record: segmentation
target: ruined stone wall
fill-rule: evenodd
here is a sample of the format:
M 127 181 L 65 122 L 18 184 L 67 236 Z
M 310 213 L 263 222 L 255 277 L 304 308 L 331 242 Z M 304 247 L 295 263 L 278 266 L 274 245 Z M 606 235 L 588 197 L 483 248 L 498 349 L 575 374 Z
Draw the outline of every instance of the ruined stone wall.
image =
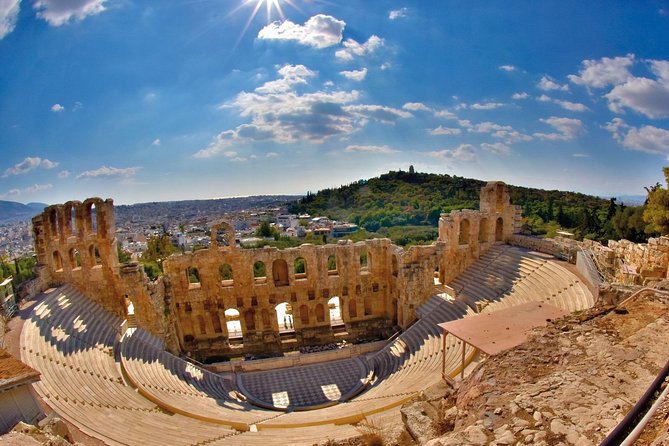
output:
M 505 184 L 501 182 L 490 182 L 481 189 L 479 210 L 469 210 L 453 211 L 448 214 L 442 214 L 439 221 L 439 242 L 443 244 L 438 273 L 440 283 L 449 283 L 459 275 L 495 243 L 500 242 L 506 243 L 514 233 L 519 231 L 521 223 L 521 208 L 510 204 L 510 197 Z
M 650 238 L 647 243 L 638 244 L 625 240 L 616 241 L 610 240 L 607 246 L 591 241 L 584 241 L 584 245 L 592 250 L 599 266 L 608 278 L 618 283 L 629 285 L 645 285 L 650 282 L 657 281 L 667 278 L 669 259 L 669 237 Z

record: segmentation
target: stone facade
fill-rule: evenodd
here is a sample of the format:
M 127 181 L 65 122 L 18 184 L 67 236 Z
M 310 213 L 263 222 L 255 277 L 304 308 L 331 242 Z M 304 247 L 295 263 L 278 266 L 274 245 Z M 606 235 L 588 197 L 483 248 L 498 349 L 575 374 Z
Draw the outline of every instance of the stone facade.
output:
M 305 244 L 299 247 L 281 250 L 273 248 L 241 249 L 236 247 L 234 229 L 225 221 L 211 225 L 211 244 L 209 248 L 171 256 L 163 261 L 164 275 L 154 282 L 148 282 L 141 266 L 133 263 L 120 265 L 117 255 L 113 201 L 96 198 L 51 206 L 33 220 L 35 243 L 43 281 L 51 285 L 70 283 L 120 317 L 127 317 L 130 303 L 134 309 L 133 322 L 164 339 L 170 351 L 186 353 L 201 361 L 247 354 L 276 354 L 302 346 L 323 344 L 343 339 L 386 337 L 396 329 L 408 327 L 415 319 L 415 309 L 463 271 L 493 244 L 506 242 L 520 229 L 521 209 L 510 204 L 506 186 L 500 182 L 491 182 L 481 189 L 480 210 L 454 211 L 439 218 L 439 239 L 431 245 L 415 246 L 405 250 L 386 239 L 374 239 L 356 243 L 346 241 L 320 246 Z

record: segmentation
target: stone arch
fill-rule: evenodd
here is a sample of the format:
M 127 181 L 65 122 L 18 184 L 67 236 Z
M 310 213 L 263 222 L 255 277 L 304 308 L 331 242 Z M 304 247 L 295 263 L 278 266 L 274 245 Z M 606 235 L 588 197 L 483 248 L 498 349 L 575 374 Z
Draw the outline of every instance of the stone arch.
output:
M 366 248 L 364 248 L 360 251 L 359 260 L 359 266 L 361 271 L 369 271 L 369 256 Z
M 75 206 L 73 202 L 68 202 L 63 206 L 64 228 L 64 234 L 66 238 L 70 236 L 76 235 L 76 213 Z
M 58 272 L 63 270 L 63 262 L 62 257 L 59 251 L 55 250 L 52 254 L 54 269 L 54 270 Z
M 364 299 L 364 312 L 365 316 L 369 316 L 373 314 L 373 310 L 372 299 L 370 296 L 365 296 Z
M 355 298 L 351 298 L 349 301 L 348 306 L 349 318 L 352 319 L 357 317 L 357 303 Z
M 459 244 L 464 245 L 469 244 L 470 238 L 470 223 L 468 219 L 464 218 L 460 220 L 459 231 Z
M 273 327 L 271 320 L 269 311 L 266 307 L 261 310 L 261 317 L 264 331 L 272 331 Z
M 89 256 L 91 263 L 92 266 L 101 265 L 102 263 L 102 259 L 100 255 L 98 247 L 94 244 L 89 245 Z
M 480 222 L 479 223 L 479 231 L 478 238 L 479 242 L 480 242 L 484 243 L 489 241 L 489 223 L 487 218 L 481 218 Z
M 233 308 L 228 308 L 224 313 L 229 338 L 239 338 L 243 337 L 242 327 L 240 320 L 240 313 L 237 309 Z
M 49 231 L 52 239 L 57 239 L 59 236 L 59 228 L 58 215 L 57 208 L 54 206 L 49 209 L 48 213 Z
M 276 287 L 289 285 L 288 271 L 287 262 L 283 259 L 275 259 L 272 264 L 272 272 L 274 284 Z
M 219 266 L 219 277 L 223 286 L 232 286 L 234 283 L 234 279 L 232 266 L 228 263 L 224 263 Z
M 223 332 L 221 323 L 218 311 L 212 311 L 210 314 L 211 319 L 213 328 L 214 328 L 214 332 L 219 334 Z
M 302 257 L 297 257 L 294 261 L 294 266 L 295 278 L 298 279 L 302 279 L 307 277 L 307 265 L 306 260 Z
M 255 310 L 251 309 L 248 309 L 244 314 L 244 318 L 246 330 L 247 332 L 256 330 L 255 317 Z
M 70 267 L 72 270 L 77 269 L 81 267 L 81 260 L 80 255 L 78 249 L 72 247 L 69 251 L 68 255 L 70 264 Z
M 198 269 L 195 267 L 189 266 L 186 270 L 186 276 L 190 287 L 199 287 L 201 284 L 200 274 Z
M 206 323 L 203 315 L 197 315 L 197 318 L 199 330 L 201 335 L 206 335 L 207 333 L 206 327 Z
M 275 310 L 277 319 L 277 323 L 280 331 L 290 331 L 294 330 L 293 323 L 292 307 L 290 303 L 286 302 L 282 302 L 275 306 Z
M 220 222 L 211 226 L 211 232 L 210 241 L 211 247 L 222 246 L 236 248 L 235 233 L 233 226 L 226 222 Z
M 502 217 L 498 217 L 496 221 L 495 232 L 495 241 L 503 241 L 504 239 L 504 221 Z
M 309 311 L 308 306 L 304 304 L 300 306 L 299 311 L 300 321 L 302 326 L 305 327 L 309 325 Z
M 339 324 L 343 323 L 342 317 L 341 306 L 341 298 L 337 296 L 334 296 L 328 300 L 328 308 L 331 325 Z
M 266 267 L 264 262 L 259 260 L 254 263 L 253 268 L 253 276 L 255 281 L 259 283 L 262 282 L 263 282 L 263 284 L 266 279 Z
M 97 217 L 98 211 L 95 200 L 86 200 L 84 203 L 84 233 L 97 233 Z
M 328 275 L 338 275 L 337 262 L 336 256 L 337 255 L 333 254 L 329 256 L 328 255 L 327 264 Z
M 315 309 L 316 321 L 319 322 L 324 322 L 325 320 L 325 309 L 323 304 L 321 303 L 320 303 L 316 305 Z

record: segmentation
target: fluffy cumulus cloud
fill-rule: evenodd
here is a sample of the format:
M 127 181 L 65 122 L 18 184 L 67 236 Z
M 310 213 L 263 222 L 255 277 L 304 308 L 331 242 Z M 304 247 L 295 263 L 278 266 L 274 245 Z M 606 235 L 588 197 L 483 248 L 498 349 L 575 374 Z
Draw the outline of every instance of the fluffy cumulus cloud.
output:
M 373 53 L 384 45 L 384 40 L 376 35 L 372 35 L 366 42 L 360 43 L 350 38 L 343 42 L 343 48 L 336 51 L 335 56 L 340 59 L 346 61 L 352 60 L 356 57 L 361 57 Z
M 15 27 L 20 8 L 20 0 L 0 0 L 0 39 L 3 39 L 5 36 L 13 31 Z
M 399 151 L 393 149 L 386 145 L 381 146 L 371 145 L 348 145 L 344 150 L 345 152 L 352 153 L 357 153 L 380 154 L 386 154 L 395 153 Z
M 371 121 L 392 125 L 400 119 L 412 117 L 409 111 L 373 104 L 359 104 L 360 95 L 357 90 L 345 91 L 327 91 L 319 90 L 303 93 L 297 90 L 305 89 L 314 90 L 312 82 L 318 74 L 301 65 L 286 65 L 278 70 L 279 78 L 265 83 L 251 92 L 241 92 L 231 101 L 221 107 L 238 109 L 240 117 L 249 119 L 249 122 L 219 133 L 208 146 L 196 152 L 194 156 L 198 158 L 207 158 L 223 153 L 234 144 L 261 142 L 270 141 L 281 144 L 300 142 L 320 143 L 329 138 L 348 135 L 364 127 Z
M 632 76 L 629 69 L 634 62 L 634 54 L 629 54 L 625 56 L 612 58 L 604 57 L 599 60 L 583 60 L 582 67 L 578 75 L 569 75 L 568 77 L 571 82 L 578 85 L 582 85 L 590 87 L 601 88 L 610 85 L 616 85 L 624 82 Z
M 67 23 L 71 20 L 82 20 L 88 16 L 99 14 L 105 10 L 105 6 L 106 0 L 36 0 L 33 6 L 37 12 L 37 16 L 43 19 L 53 26 L 60 26 Z
M 424 104 L 419 102 L 408 102 L 403 105 L 402 108 L 406 110 L 413 111 L 431 111 L 431 108 Z
M 555 129 L 555 132 L 547 133 L 534 133 L 534 136 L 539 139 L 555 141 L 565 141 L 572 140 L 584 133 L 584 129 L 582 121 L 578 119 L 562 117 L 556 117 L 554 116 L 546 119 L 540 119 L 540 121 L 551 126 Z
M 450 136 L 457 135 L 461 134 L 461 129 L 457 128 L 450 128 L 439 125 L 438 127 L 429 131 L 430 135 L 448 135 Z
M 669 116 L 669 61 L 650 61 L 651 70 L 657 79 L 651 79 L 643 77 L 632 77 L 628 79 L 623 83 L 615 86 L 605 97 L 609 100 L 609 108 L 616 113 L 621 113 L 625 107 L 634 110 L 654 119 L 663 118 Z
M 350 80 L 359 82 L 365 79 L 368 72 L 367 68 L 364 68 L 360 70 L 345 71 L 341 71 L 340 74 L 346 78 Z
M 300 44 L 317 48 L 325 48 L 341 43 L 343 31 L 345 27 L 345 22 L 328 15 L 318 14 L 310 18 L 302 25 L 296 24 L 289 20 L 281 22 L 275 22 L 268 25 L 261 29 L 257 37 L 262 40 L 285 40 L 294 41 Z
M 402 8 L 390 11 L 388 16 L 390 20 L 394 20 L 407 17 L 408 12 L 408 8 L 404 7 L 402 7 Z
M 569 101 L 552 98 L 544 94 L 536 98 L 538 101 L 545 102 L 549 102 L 554 103 L 567 110 L 577 112 L 584 112 L 589 110 L 589 108 L 583 104 Z
M 17 197 L 23 194 L 29 194 L 50 189 L 54 186 L 51 184 L 34 184 L 23 189 L 14 188 L 3 194 L 0 194 L 0 198 L 4 199 L 13 197 Z
M 60 104 L 57 103 L 53 105 L 52 104 L 51 111 L 56 113 L 64 111 L 66 109 Z
M 614 138 L 623 146 L 627 148 L 653 154 L 660 154 L 666 156 L 669 160 L 669 130 L 647 125 L 638 128 L 629 125 L 619 118 L 615 118 L 606 125 L 606 129 L 611 132 Z
M 5 177 L 19 175 L 27 173 L 39 167 L 46 169 L 51 169 L 56 167 L 59 163 L 38 157 L 26 157 L 24 160 L 17 164 L 12 167 L 6 169 L 3 175 Z
M 444 149 L 439 151 L 435 151 L 427 152 L 427 155 L 431 157 L 444 159 L 449 160 L 455 160 L 468 162 L 476 159 L 476 152 L 473 146 L 469 144 L 462 144 L 454 149 Z
M 119 168 L 113 167 L 103 166 L 97 169 L 85 171 L 79 174 L 76 178 L 79 179 L 104 178 L 104 177 L 111 178 L 127 178 L 135 175 L 142 168 L 138 167 Z
M 537 85 L 538 88 L 545 91 L 554 91 L 552 90 L 566 91 L 570 88 L 565 84 L 559 84 L 553 79 L 549 76 L 543 76 Z
M 519 93 L 515 93 L 512 95 L 512 99 L 517 100 L 523 100 L 529 98 L 529 94 L 525 92 L 517 92 Z
M 498 67 L 501 71 L 510 72 L 516 71 L 517 69 L 515 66 L 511 65 L 502 65 Z
M 494 154 L 509 155 L 512 151 L 511 147 L 503 143 L 498 142 L 496 143 L 482 143 L 481 148 L 485 150 Z

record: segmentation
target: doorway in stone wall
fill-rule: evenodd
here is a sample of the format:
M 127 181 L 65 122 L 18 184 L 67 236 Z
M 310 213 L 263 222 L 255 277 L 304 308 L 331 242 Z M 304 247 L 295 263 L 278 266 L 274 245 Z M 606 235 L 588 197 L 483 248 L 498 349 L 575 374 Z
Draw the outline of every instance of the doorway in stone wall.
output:
M 339 296 L 334 296 L 328 300 L 328 305 L 330 320 L 332 326 L 341 325 L 344 323 L 342 318 L 341 307 L 341 300 Z
M 275 310 L 280 334 L 294 333 L 294 321 L 292 311 L 292 307 L 289 302 L 284 302 L 276 305 Z
M 228 339 L 238 339 L 243 337 L 242 329 L 240 319 L 240 315 L 239 311 L 233 308 L 229 308 L 224 312 L 226 323 L 226 327 L 228 331 Z

